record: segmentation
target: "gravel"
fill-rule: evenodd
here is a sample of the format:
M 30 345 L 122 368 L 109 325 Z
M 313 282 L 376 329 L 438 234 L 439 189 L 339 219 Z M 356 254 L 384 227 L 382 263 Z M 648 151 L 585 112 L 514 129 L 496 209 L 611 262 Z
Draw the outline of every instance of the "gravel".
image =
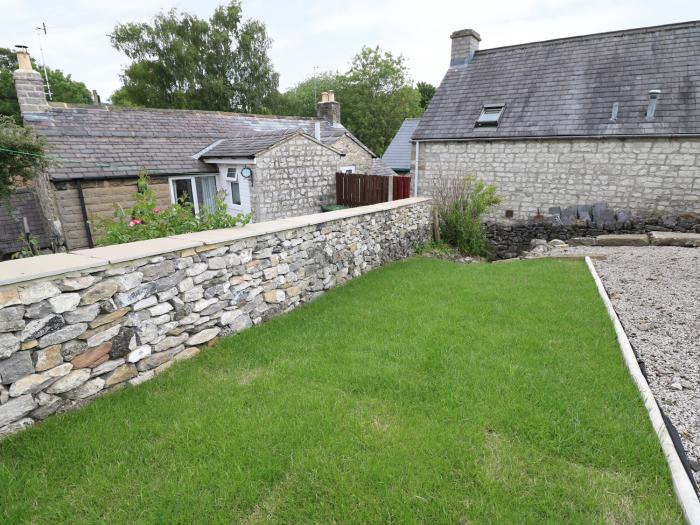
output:
M 695 478 L 700 484 L 700 248 L 660 247 L 570 247 L 552 249 L 542 256 L 601 256 L 593 261 L 632 345 L 644 363 L 651 389 L 660 405 L 678 431 L 689 459 L 695 470 Z

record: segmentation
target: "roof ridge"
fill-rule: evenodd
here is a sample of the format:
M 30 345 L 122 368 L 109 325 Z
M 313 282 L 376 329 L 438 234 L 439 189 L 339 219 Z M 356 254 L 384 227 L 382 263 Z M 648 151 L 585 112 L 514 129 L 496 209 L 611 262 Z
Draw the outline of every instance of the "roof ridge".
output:
M 215 114 L 234 117 L 250 117 L 268 119 L 289 120 L 318 121 L 324 122 L 324 118 L 284 115 L 275 115 L 248 113 L 243 113 L 223 111 L 194 109 L 162 108 L 132 107 L 115 106 L 108 104 L 102 104 L 98 105 L 58 102 L 49 102 L 50 110 L 74 109 L 110 111 L 119 112 L 143 111 L 147 112 L 176 113 L 192 113 Z
M 551 39 L 536 41 L 522 43 L 477 50 L 475 55 L 481 55 L 493 52 L 513 50 L 525 47 L 533 47 L 545 45 L 553 45 L 575 41 L 579 41 L 603 37 L 612 37 L 672 30 L 677 29 L 695 27 L 700 26 L 700 20 L 693 20 L 682 22 L 642 27 L 620 30 L 608 31 Z

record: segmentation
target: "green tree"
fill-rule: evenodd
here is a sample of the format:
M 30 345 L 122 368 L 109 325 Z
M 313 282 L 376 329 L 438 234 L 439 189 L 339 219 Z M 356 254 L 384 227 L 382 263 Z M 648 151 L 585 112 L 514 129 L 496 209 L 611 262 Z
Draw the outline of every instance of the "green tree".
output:
M 307 117 L 316 116 L 316 105 L 320 98 L 320 94 L 325 91 L 334 90 L 338 96 L 342 96 L 341 91 L 344 86 L 344 76 L 337 73 L 328 72 L 324 72 L 312 77 L 306 79 L 284 93 L 278 93 L 274 98 L 272 104 L 272 109 L 274 113 L 281 115 L 298 116 Z
M 252 112 L 268 112 L 269 104 L 276 92 L 279 78 L 272 65 L 268 53 L 271 43 L 264 24 L 255 20 L 243 21 L 240 1 L 232 0 L 227 5 L 218 7 L 208 21 L 193 15 L 172 10 L 158 14 L 151 23 L 129 23 L 117 25 L 111 37 L 112 45 L 132 60 L 122 75 L 123 86 L 112 97 L 113 104 L 138 106 Z
M 20 186 L 31 180 L 40 172 L 46 168 L 47 163 L 43 154 L 45 142 L 28 127 L 23 127 L 11 116 L 0 116 L 0 201 L 9 197 L 15 187 Z
M 16 54 L 11 50 L 6 48 L 0 48 L 0 115 L 8 115 L 13 117 L 17 122 L 21 122 L 20 110 L 13 80 L 13 73 L 17 68 Z M 73 80 L 70 74 L 65 74 L 60 70 L 47 67 L 46 71 L 51 88 L 53 101 L 88 104 L 92 102 L 92 95 L 84 83 Z M 33 67 L 44 76 L 44 68 L 32 60 Z
M 336 99 L 341 103 L 341 116 L 343 125 L 353 133 L 366 145 L 377 154 L 382 154 L 405 118 L 419 116 L 421 112 L 419 93 L 412 85 L 403 56 L 395 56 L 378 48 L 364 47 L 353 59 L 350 69 L 345 74 L 328 72 L 305 80 L 276 98 L 273 110 L 276 114 L 307 116 L 315 115 L 315 107 L 322 91 L 335 90 Z
M 428 106 L 434 95 L 436 91 L 436 87 L 431 84 L 424 82 L 418 82 L 416 85 L 416 89 L 418 90 L 420 97 L 420 105 L 423 110 L 427 109 Z
M 353 133 L 378 155 L 382 154 L 405 118 L 419 116 L 421 112 L 419 95 L 412 85 L 404 59 L 401 55 L 395 56 L 388 52 L 384 52 L 378 47 L 372 48 L 364 47 L 354 58 L 350 69 L 341 82 L 342 86 L 339 90 L 338 100 L 342 102 L 343 121 Z

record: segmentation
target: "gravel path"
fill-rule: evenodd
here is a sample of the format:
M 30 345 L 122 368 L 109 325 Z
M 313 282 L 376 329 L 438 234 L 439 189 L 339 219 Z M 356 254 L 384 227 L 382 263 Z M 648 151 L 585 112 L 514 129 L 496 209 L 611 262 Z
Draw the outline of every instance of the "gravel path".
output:
M 686 451 L 694 470 L 696 479 L 700 484 L 700 248 L 652 247 L 571 247 L 552 249 L 547 256 L 595 255 L 604 257 L 593 261 L 632 345 L 641 357 L 645 365 L 651 388 L 657 400 L 680 434 Z

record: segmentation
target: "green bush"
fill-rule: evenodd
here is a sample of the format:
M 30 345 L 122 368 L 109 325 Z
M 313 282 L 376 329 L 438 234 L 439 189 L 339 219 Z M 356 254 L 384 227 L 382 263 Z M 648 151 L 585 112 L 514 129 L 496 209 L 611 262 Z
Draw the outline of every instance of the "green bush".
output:
M 497 194 L 495 185 L 488 185 L 481 180 L 477 180 L 474 176 L 468 176 L 456 182 L 451 182 L 438 193 L 437 203 L 440 231 L 443 240 L 455 247 L 463 254 L 468 255 L 485 257 L 491 255 L 485 229 L 483 223 L 483 216 L 490 208 L 500 203 L 501 199 Z
M 146 173 L 141 173 L 137 184 L 138 192 L 134 194 L 135 202 L 134 207 L 124 209 L 119 204 L 115 206 L 114 218 L 108 219 L 99 218 L 92 221 L 97 238 L 96 245 L 101 246 L 117 244 L 213 229 L 229 228 L 248 223 L 251 219 L 250 215 L 239 214 L 233 217 L 229 214 L 224 200 L 225 192 L 220 192 L 216 195 L 214 209 L 201 208 L 199 215 L 195 215 L 193 207 L 186 199 L 163 208 L 158 206 L 155 193 L 150 187 L 150 181 Z

